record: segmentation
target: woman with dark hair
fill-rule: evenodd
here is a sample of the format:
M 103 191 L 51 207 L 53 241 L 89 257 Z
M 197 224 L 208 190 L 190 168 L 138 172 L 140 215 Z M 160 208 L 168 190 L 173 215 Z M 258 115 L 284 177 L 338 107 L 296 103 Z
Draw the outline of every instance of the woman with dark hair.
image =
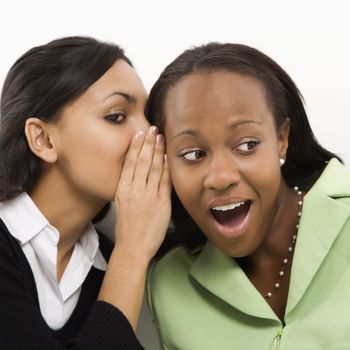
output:
M 174 188 L 173 197 L 173 235 L 182 243 L 155 263 L 149 276 L 149 303 L 159 327 L 163 348 L 184 350 L 227 349 L 350 349 L 350 319 L 344 310 L 350 307 L 350 175 L 338 157 L 325 149 L 316 141 L 309 124 L 301 95 L 293 81 L 279 65 L 258 50 L 245 45 L 210 43 L 186 51 L 177 58 L 163 71 L 150 93 L 147 111 L 148 119 L 165 134 L 167 157 Z
M 66 37 L 31 49 L 16 61 L 8 74 L 2 89 L 0 127 L 0 344 L 1 350 L 28 349 L 143 349 L 134 334 L 140 309 L 148 264 L 163 240 L 170 216 L 170 181 L 164 155 L 164 142 L 156 127 L 150 127 L 144 116 L 144 111 L 147 95 L 142 83 L 122 49 L 111 43 L 104 43 L 88 37 Z M 116 204 L 115 246 L 90 223 L 103 217 L 111 200 Z

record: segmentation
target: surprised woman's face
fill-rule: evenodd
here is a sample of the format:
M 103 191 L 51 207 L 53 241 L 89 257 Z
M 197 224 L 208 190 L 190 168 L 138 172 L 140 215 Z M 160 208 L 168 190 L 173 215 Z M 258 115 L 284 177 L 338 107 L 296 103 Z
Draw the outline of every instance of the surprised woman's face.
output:
M 166 98 L 164 111 L 166 119 L 165 134 L 167 142 L 167 153 L 174 187 L 179 198 L 188 212 L 209 240 L 226 254 L 233 257 L 240 257 L 248 255 L 255 251 L 262 242 L 276 213 L 278 196 L 280 191 L 281 175 L 279 159 L 285 157 L 288 145 L 289 128 L 287 122 L 278 132 L 272 114 L 267 105 L 263 88 L 260 82 L 252 78 L 226 71 L 220 71 L 194 73 L 184 78 L 169 90 Z

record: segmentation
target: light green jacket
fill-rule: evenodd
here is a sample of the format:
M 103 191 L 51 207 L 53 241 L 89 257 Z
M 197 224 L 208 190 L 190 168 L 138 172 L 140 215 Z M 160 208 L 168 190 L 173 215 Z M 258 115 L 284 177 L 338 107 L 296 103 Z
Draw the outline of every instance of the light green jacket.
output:
M 154 266 L 150 273 L 148 281 L 148 300 L 160 332 L 162 348 L 170 350 L 266 350 L 270 349 L 289 350 L 350 350 L 350 172 L 334 158 L 328 165 L 319 179 L 305 197 L 299 232 L 294 254 L 288 300 L 286 310 L 284 327 L 265 300 L 254 287 L 234 260 L 224 254 L 209 243 L 199 252 L 189 253 L 182 248 L 177 248 L 171 251 Z

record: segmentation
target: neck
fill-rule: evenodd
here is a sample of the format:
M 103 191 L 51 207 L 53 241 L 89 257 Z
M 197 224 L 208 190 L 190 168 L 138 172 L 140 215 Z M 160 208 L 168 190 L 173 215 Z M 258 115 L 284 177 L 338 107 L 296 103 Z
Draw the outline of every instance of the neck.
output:
M 257 250 L 250 256 L 238 260 L 238 262 L 252 283 L 256 288 L 266 299 L 273 310 L 280 319 L 283 320 L 287 303 L 294 246 L 297 235 L 297 225 L 299 222 L 299 213 L 301 212 L 302 200 L 302 194 L 296 189 L 290 189 L 283 183 L 278 200 L 276 202 L 276 209 L 273 219 L 263 242 Z
M 290 244 L 292 237 L 292 235 L 295 231 L 295 226 L 298 220 L 297 214 L 298 210 L 297 201 L 298 203 L 298 197 L 292 188 L 290 188 L 282 181 L 279 195 L 276 201 L 274 217 L 262 243 L 254 253 L 246 257 L 238 259 L 240 264 L 244 265 L 244 270 L 253 274 L 259 269 L 274 266 L 284 257 L 286 249 Z
M 53 170 L 44 174 L 39 180 L 35 187 L 29 194 L 36 205 L 51 225 L 55 227 L 59 232 L 60 236 L 57 251 L 57 276 L 59 280 L 65 269 L 68 263 L 76 243 L 80 238 L 87 226 L 98 212 L 99 212 L 106 203 L 102 201 L 82 195 L 71 189 Z

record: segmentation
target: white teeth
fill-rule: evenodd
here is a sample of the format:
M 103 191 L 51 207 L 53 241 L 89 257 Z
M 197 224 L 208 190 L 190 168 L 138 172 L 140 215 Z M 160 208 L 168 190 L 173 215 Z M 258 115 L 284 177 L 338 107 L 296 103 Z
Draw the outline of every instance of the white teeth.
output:
M 234 209 L 244 204 L 246 202 L 244 201 L 240 202 L 239 202 L 226 205 L 218 206 L 212 208 L 212 210 L 225 211 Z

